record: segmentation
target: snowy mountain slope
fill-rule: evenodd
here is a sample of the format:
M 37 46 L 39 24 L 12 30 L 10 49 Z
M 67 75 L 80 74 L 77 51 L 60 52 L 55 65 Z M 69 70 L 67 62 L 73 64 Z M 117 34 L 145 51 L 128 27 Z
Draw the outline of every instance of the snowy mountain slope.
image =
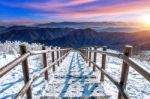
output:
M 15 40 L 21 41 L 32 42 L 36 40 L 49 40 L 54 39 L 58 37 L 60 37 L 66 35 L 71 31 L 75 29 L 69 28 L 45 28 L 29 27 L 13 26 L 14 27 L 10 27 L 0 33 L 0 41 L 4 42 L 4 41 L 8 40 L 11 41 L 17 41 Z
M 45 28 L 33 27 L 17 26 L 14 26 L 7 28 L 3 31 L 0 34 L 0 41 L 3 42 L 8 41 L 6 40 L 13 41 L 24 41 L 28 42 L 33 43 L 33 42 L 45 44 L 49 46 L 50 45 L 65 47 L 71 47 L 76 48 L 88 46 L 101 46 L 105 45 L 109 47 L 110 48 L 116 49 L 119 48 L 123 48 L 124 45 L 129 44 L 134 46 L 139 49 L 146 49 L 146 50 L 150 49 L 150 41 L 149 43 L 150 36 L 150 32 L 149 30 L 137 32 L 130 33 L 122 32 L 112 32 L 114 31 L 106 32 L 98 32 L 90 28 L 82 29 L 64 28 Z
M 108 48 L 116 49 L 120 49 L 124 47 L 124 45 L 132 45 L 137 49 L 146 50 L 150 49 L 149 47 L 150 43 L 149 41 L 150 37 L 150 31 L 144 31 L 132 33 L 128 33 L 110 32 L 97 32 L 89 28 L 85 29 L 79 29 L 72 31 L 66 35 L 50 40 L 37 40 L 37 42 L 48 45 L 52 45 L 56 46 L 67 47 L 79 48 L 81 47 L 98 46 L 102 46 L 104 45 L 110 47 Z
M 129 72 L 127 85 L 126 90 L 127 88 L 127 92 L 131 98 L 132 99 L 149 99 L 150 95 L 150 82 L 148 81 L 144 78 L 131 67 L 130 66 Z M 120 77 L 121 73 L 122 63 L 123 61 L 121 59 L 109 56 L 107 56 L 106 61 L 106 71 L 110 74 L 118 81 L 120 81 Z M 115 87 L 113 83 L 111 83 L 105 76 L 105 80 L 104 85 L 108 93 L 113 94 L 113 99 L 117 99 L 116 98 L 118 94 L 118 91 L 116 87 Z M 150 62 L 142 61 L 138 60 L 140 59 L 133 59 L 138 62 L 141 66 L 150 72 Z M 97 56 L 97 65 L 98 63 L 100 67 L 101 65 L 101 61 L 102 57 L 101 56 L 103 55 L 99 54 Z M 118 51 L 110 50 L 107 51 L 111 52 L 118 53 Z M 99 50 L 101 50 L 100 48 Z

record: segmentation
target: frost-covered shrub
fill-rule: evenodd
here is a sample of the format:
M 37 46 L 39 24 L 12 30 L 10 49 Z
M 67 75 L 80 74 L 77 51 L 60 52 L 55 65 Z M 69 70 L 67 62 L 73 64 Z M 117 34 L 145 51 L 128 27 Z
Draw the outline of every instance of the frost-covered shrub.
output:
M 15 41 L 11 42 L 12 41 L 7 41 L 3 43 L 0 42 L 0 54 L 5 54 L 3 53 L 12 54 L 19 54 L 20 51 L 19 46 L 19 45 L 23 44 L 26 45 L 28 51 L 29 49 L 30 51 L 33 50 L 41 50 L 43 45 L 42 44 L 34 43 L 30 44 L 26 42 Z

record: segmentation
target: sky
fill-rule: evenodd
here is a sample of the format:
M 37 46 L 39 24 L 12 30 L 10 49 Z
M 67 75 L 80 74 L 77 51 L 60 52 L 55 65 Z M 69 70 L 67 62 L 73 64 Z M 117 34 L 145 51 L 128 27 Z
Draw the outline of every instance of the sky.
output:
M 140 16 L 150 14 L 150 0 L 0 0 L 0 24 L 8 24 L 12 23 L 13 24 L 34 24 L 38 23 L 57 22 L 69 21 L 78 22 L 92 22 L 111 21 L 119 21 L 130 22 L 130 21 L 134 22 L 138 21 L 139 17 Z

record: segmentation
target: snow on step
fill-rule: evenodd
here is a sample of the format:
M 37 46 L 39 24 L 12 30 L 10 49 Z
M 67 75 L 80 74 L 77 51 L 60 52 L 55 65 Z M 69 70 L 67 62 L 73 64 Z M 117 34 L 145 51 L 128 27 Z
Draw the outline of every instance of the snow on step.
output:
M 40 98 L 41 99 L 106 99 L 106 97 L 102 97 L 100 96 L 96 97 L 92 96 L 88 97 L 53 97 L 45 96 Z
M 66 76 L 62 75 L 64 76 L 60 76 L 56 75 L 58 76 L 55 75 L 54 79 L 55 78 L 52 82 L 48 82 L 51 84 L 56 83 L 54 84 L 59 83 L 57 84 L 61 83 L 62 84 L 66 82 L 67 79 L 69 81 L 67 82 L 68 84 L 80 82 L 81 83 L 99 83 L 99 81 L 95 78 L 97 77 L 93 75 L 85 76 L 87 75 L 81 76 L 76 76 L 78 75 L 72 76 L 73 75 Z
M 50 85 L 52 89 L 48 90 L 46 94 L 44 95 L 48 96 L 52 96 L 57 97 L 57 96 L 66 97 L 78 97 L 87 96 L 85 97 L 92 96 L 100 96 L 105 97 L 106 95 L 103 91 L 103 87 L 98 83 L 91 83 L 83 84 L 79 83 L 75 83 L 73 84 L 52 84 Z
M 107 95 L 105 92 L 103 87 L 100 82 L 97 78 L 93 73 L 92 69 L 87 66 L 84 62 L 82 57 L 80 56 L 78 52 L 73 52 L 73 54 L 70 61 L 67 62 L 70 62 L 63 65 L 65 66 L 60 66 L 58 71 L 55 71 L 51 80 L 48 81 L 48 88 L 46 88 L 45 94 L 46 95 L 40 98 L 45 99 L 53 99 L 66 98 L 64 99 L 71 98 L 88 99 L 94 98 L 95 99 L 109 99 L 110 97 L 110 95 Z

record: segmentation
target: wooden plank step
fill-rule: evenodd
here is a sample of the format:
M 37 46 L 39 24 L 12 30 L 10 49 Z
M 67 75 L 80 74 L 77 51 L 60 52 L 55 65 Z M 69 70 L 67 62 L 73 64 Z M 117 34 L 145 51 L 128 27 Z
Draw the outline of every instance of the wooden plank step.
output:
M 67 70 L 66 72 L 55 72 L 54 75 L 93 75 L 93 71 L 86 71 L 74 72 L 69 72 L 69 74 Z
M 61 73 L 66 73 L 64 74 L 73 73 L 71 72 L 76 73 L 76 72 L 79 73 L 84 72 L 82 73 L 87 72 L 89 73 L 90 71 L 90 73 L 94 71 L 90 70 L 60 70 L 58 71 L 53 72 L 54 74 Z
M 79 96 L 77 97 L 87 96 L 85 97 L 94 96 L 101 96 L 105 97 L 103 96 L 109 96 L 105 94 L 104 91 L 103 86 L 99 83 L 92 83 L 84 84 L 77 82 L 78 83 L 71 84 L 65 83 L 67 84 L 49 84 L 49 86 L 48 91 L 47 89 L 45 95 L 48 96 L 55 96 L 55 97 L 59 96 L 63 97 L 61 96 L 66 97 L 74 97 Z
M 53 97 L 47 96 L 43 96 L 39 99 L 109 99 L 109 96 L 103 96 L 105 97 L 99 96 L 95 97 L 97 96 L 85 97 Z
M 96 79 L 96 76 L 94 75 L 60 75 L 56 74 L 58 75 L 54 75 L 54 79 L 55 77 L 56 79 L 59 78 L 84 78 L 88 79 L 89 78 Z
M 68 75 L 61 76 L 63 75 L 56 75 L 58 76 L 55 75 L 53 80 L 51 80 L 50 79 L 49 84 L 56 84 L 54 83 L 59 84 L 57 83 L 65 84 L 67 80 L 68 85 L 69 84 L 74 83 L 85 83 L 83 84 L 90 83 L 97 83 L 100 81 L 95 77 L 97 76 L 91 75 L 86 75 L 82 76 L 70 75 L 66 76 Z

